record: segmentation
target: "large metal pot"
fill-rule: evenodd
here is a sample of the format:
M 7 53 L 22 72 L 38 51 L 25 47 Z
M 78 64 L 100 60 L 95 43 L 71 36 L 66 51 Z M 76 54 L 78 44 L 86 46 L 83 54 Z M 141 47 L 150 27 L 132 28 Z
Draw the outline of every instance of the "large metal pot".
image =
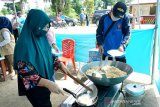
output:
M 75 99 L 78 104 L 79 105 L 83 107 L 92 107 L 94 104 L 95 106 L 98 100 L 97 93 L 98 91 L 95 85 L 93 84 L 89 85 L 89 87 L 94 91 L 91 93 L 86 90 L 86 89 L 76 94 L 73 92 L 65 88 L 63 88 L 64 92 L 65 90 L 66 92 L 71 94 Z
M 107 78 L 106 76 L 102 76 L 102 78 L 94 77 L 96 76 L 87 75 L 86 72 L 87 70 L 95 66 L 98 66 L 100 62 L 101 61 L 93 61 L 95 62 L 88 63 L 83 66 L 82 67 L 80 71 L 82 73 L 86 75 L 90 80 L 96 84 L 104 86 L 109 86 L 117 84 L 123 82 L 133 71 L 132 67 L 125 63 L 117 61 L 102 61 L 103 65 L 102 63 L 103 66 L 110 65 L 108 66 L 113 66 L 127 73 L 127 75 L 116 78 Z

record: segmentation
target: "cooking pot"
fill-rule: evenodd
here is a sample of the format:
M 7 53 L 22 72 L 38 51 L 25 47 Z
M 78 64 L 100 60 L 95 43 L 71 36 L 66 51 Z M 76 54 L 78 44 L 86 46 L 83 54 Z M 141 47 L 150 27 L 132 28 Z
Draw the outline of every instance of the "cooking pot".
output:
M 122 76 L 115 78 L 109 78 L 105 76 L 107 75 L 102 75 L 102 77 L 99 77 L 101 78 L 92 75 L 88 75 L 86 72 L 87 70 L 91 68 L 99 65 L 100 61 L 93 61 L 93 62 L 85 64 L 85 66 L 84 64 L 80 70 L 80 72 L 86 75 L 90 80 L 96 84 L 104 86 L 109 86 L 117 84 L 123 82 L 133 71 L 132 67 L 129 65 L 125 63 L 117 61 L 105 61 L 101 62 L 104 63 L 101 65 L 106 66 L 113 66 L 127 73 L 127 75 Z M 97 72 L 99 71 L 94 71 Z
M 83 107 L 90 107 L 91 105 L 91 107 L 96 104 L 98 99 L 97 95 L 98 91 L 96 86 L 92 83 L 93 84 L 88 85 L 88 87 L 89 87 L 94 91 L 92 93 L 86 89 L 82 90 L 76 94 L 73 92 L 65 88 L 63 88 L 63 90 L 71 94 L 76 100 L 76 101 L 78 104 L 79 105 Z
M 139 100 L 140 102 L 145 94 L 145 87 L 143 85 L 137 84 L 127 84 L 125 88 L 126 92 L 126 97 L 130 100 L 135 101 Z M 134 103 L 136 102 L 131 102 Z

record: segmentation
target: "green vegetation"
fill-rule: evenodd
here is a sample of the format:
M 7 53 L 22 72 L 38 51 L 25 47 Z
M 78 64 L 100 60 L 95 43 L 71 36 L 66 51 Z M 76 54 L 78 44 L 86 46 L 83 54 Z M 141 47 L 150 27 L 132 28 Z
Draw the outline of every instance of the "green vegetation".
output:
M 1 11 L 1 14 L 4 15 L 8 14 L 9 13 L 7 9 L 5 8 L 4 7 Z
M 94 0 L 85 0 L 84 5 L 85 11 L 87 15 L 88 13 L 88 16 L 91 16 L 93 14 L 94 10 Z
M 133 1 L 131 0 L 51 0 L 51 7 L 45 8 L 46 13 L 51 16 L 55 16 L 60 12 L 68 16 L 76 18 L 79 18 L 79 13 L 80 15 L 82 8 L 86 14 L 87 13 L 89 17 L 91 17 L 96 9 L 106 9 L 110 4 L 110 6 L 114 4 L 118 1 L 124 1 L 122 2 L 126 1 L 126 3 Z M 13 3 L 5 3 L 5 8 L 2 9 L 0 13 L 1 14 L 5 15 L 6 14 L 12 14 L 14 9 L 13 8 Z M 18 11 L 20 11 L 24 12 L 24 4 L 28 3 L 27 2 L 27 0 L 20 0 L 20 2 L 15 3 L 16 9 Z M 82 2 L 83 1 L 85 2 Z

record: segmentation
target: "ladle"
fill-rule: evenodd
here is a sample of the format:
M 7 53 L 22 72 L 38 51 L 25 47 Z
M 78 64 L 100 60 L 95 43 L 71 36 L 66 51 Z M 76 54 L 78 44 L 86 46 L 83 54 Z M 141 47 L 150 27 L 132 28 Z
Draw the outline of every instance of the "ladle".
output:
M 88 90 L 92 92 L 94 91 L 89 87 L 87 86 L 82 82 L 78 79 L 73 76 L 68 72 L 67 73 L 62 69 L 61 69 L 63 73 L 64 73 L 74 80 L 75 81 L 81 85 Z
M 107 78 L 105 74 L 105 71 L 102 70 L 102 67 L 105 66 L 106 62 L 108 61 L 108 57 L 105 58 L 105 61 L 103 61 L 102 56 L 101 54 L 101 58 L 98 69 L 92 73 L 92 76 L 99 78 Z

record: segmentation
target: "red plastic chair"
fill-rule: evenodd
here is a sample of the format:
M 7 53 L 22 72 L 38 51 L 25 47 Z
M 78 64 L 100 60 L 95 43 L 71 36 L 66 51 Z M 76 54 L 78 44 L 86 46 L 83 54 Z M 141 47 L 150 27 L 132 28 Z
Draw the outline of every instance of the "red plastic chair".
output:
M 63 62 L 67 67 L 67 63 L 71 61 L 73 65 L 74 69 L 75 73 L 76 72 L 76 68 L 74 56 L 75 45 L 75 41 L 71 39 L 64 39 L 66 40 L 62 40 L 62 57 L 60 57 L 60 61 Z M 67 79 L 67 75 L 65 73 L 64 79 L 66 80 Z

